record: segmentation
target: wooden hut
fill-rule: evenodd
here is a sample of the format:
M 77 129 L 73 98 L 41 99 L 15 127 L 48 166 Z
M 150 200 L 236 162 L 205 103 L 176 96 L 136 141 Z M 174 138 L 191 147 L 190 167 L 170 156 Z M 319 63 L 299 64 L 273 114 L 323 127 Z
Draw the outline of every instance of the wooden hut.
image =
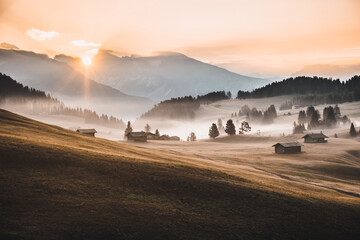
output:
M 301 151 L 301 146 L 304 146 L 301 143 L 297 142 L 280 142 L 272 146 L 275 147 L 275 152 L 279 154 L 290 153 L 300 153 Z
M 143 132 L 129 132 L 126 136 L 128 141 L 142 142 L 146 142 L 147 140 L 147 135 L 146 133 L 142 131 Z
M 98 132 L 94 129 L 77 129 L 76 132 L 80 132 L 78 133 L 90 136 L 95 137 L 95 133 L 96 133 Z
M 303 136 L 305 144 L 306 143 L 326 143 L 328 137 L 321 132 L 321 133 L 312 134 L 308 134 L 304 136 Z

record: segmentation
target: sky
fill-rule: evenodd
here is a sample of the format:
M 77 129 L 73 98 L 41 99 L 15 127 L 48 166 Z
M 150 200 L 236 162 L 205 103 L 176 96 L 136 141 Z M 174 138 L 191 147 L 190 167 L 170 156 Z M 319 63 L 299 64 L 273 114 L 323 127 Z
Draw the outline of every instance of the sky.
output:
M 206 62 L 219 65 L 240 73 L 262 76 L 272 76 L 287 75 L 310 63 L 333 61 L 339 64 L 345 63 L 350 59 L 360 59 L 360 0 L 354 0 L 193 0 L 174 1 L 170 0 L 81 0 L 72 1 L 65 0 L 0 0 L 0 41 L 14 44 L 22 49 L 53 55 L 63 53 L 68 55 L 91 58 L 99 48 L 110 49 L 125 55 L 134 54 L 149 55 L 156 51 L 176 51 Z

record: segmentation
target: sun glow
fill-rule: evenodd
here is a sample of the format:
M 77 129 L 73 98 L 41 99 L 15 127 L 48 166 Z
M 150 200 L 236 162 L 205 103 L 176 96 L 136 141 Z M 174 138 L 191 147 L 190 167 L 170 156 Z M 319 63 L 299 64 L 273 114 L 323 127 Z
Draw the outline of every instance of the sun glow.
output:
M 81 58 L 84 65 L 86 66 L 90 66 L 92 62 L 92 58 L 89 56 L 85 56 Z

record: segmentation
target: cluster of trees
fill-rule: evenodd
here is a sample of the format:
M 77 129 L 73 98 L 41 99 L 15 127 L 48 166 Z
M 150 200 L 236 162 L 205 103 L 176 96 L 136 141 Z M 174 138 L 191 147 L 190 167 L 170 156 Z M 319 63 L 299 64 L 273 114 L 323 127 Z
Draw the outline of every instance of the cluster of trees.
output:
M 112 116 L 103 115 L 99 115 L 94 111 L 77 107 L 75 108 L 68 107 L 57 99 L 51 97 L 49 94 L 47 95 L 42 91 L 31 88 L 25 87 L 8 76 L 0 73 L 0 105 L 11 105 L 20 112 L 24 112 L 34 114 L 64 115 L 79 117 L 84 119 L 86 123 L 90 123 L 115 128 L 124 128 L 125 126 L 123 121 Z
M 301 133 L 306 130 L 304 125 L 307 124 L 307 130 L 313 129 L 326 128 L 332 128 L 336 126 L 341 122 L 345 124 L 350 122 L 349 118 L 346 115 L 342 116 L 340 108 L 336 104 L 335 107 L 329 106 L 324 108 L 322 116 L 322 120 L 320 113 L 314 106 L 310 106 L 305 110 L 299 111 L 298 120 L 298 125 L 294 121 L 294 126 L 293 133 Z
M 145 119 L 152 118 L 159 118 L 182 119 L 193 119 L 195 116 L 195 111 L 199 108 L 201 104 L 208 104 L 216 101 L 223 100 L 231 98 L 231 92 L 225 93 L 225 91 L 218 91 L 216 92 L 212 92 L 205 95 L 195 97 L 189 96 L 174 98 L 160 102 L 160 103 L 155 105 L 152 109 L 142 115 L 141 118 Z
M 255 107 L 251 109 L 250 109 L 248 105 L 243 105 L 239 111 L 238 114 L 238 116 L 246 116 L 246 121 L 253 122 L 261 123 L 264 124 L 268 124 L 273 122 L 273 119 L 277 117 L 277 113 L 276 109 L 274 105 L 272 105 L 263 112 L 261 110 L 257 110 Z M 236 117 L 237 115 L 236 113 L 231 115 Z
M 30 88 L 26 86 L 25 87 L 21 84 L 17 82 L 10 77 L 4 74 L 0 73 L 0 102 L 6 98 L 13 97 L 31 98 L 38 99 L 44 99 L 53 100 L 50 96 L 45 94 L 45 92 L 37 90 L 33 88 Z
M 221 119 L 219 119 L 218 122 L 218 126 L 214 123 L 213 122 L 211 126 L 209 129 L 209 137 L 214 139 L 220 135 L 219 127 L 221 129 L 223 128 Z M 229 135 L 235 135 L 236 133 L 236 128 L 231 118 L 226 123 L 226 125 L 224 129 L 225 133 Z M 239 134 L 243 134 L 251 131 L 251 127 L 248 122 L 244 121 L 242 121 L 240 126 L 239 129 Z
M 238 91 L 237 97 L 238 99 L 253 98 L 258 98 L 271 97 L 285 95 L 300 95 L 313 94 L 320 95 L 328 93 L 332 93 L 347 92 L 355 93 L 355 97 L 360 97 L 360 76 L 355 76 L 345 82 L 342 82 L 338 79 L 334 80 L 330 78 L 315 77 L 309 77 L 301 76 L 303 77 L 289 78 L 279 82 L 274 82 L 263 87 L 254 90 L 250 92 Z

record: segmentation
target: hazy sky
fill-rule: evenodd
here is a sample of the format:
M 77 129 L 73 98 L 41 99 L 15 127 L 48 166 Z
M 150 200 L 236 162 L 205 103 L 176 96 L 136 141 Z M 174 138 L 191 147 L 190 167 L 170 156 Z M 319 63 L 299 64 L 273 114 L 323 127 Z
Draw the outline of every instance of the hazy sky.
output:
M 236 70 L 236 66 L 252 68 L 252 71 L 261 71 L 262 66 L 271 76 L 271 72 L 289 72 L 316 59 L 343 59 L 360 56 L 360 0 L 208 0 L 183 0 L 179 1 L 165 0 L 103 0 L 99 1 L 93 0 L 0 0 L 0 42 L 12 43 L 23 49 L 51 54 L 62 53 L 79 56 L 96 54 L 96 49 L 101 48 L 112 49 L 121 53 L 131 53 L 146 55 L 156 51 L 178 51 L 203 61 L 231 66 Z

